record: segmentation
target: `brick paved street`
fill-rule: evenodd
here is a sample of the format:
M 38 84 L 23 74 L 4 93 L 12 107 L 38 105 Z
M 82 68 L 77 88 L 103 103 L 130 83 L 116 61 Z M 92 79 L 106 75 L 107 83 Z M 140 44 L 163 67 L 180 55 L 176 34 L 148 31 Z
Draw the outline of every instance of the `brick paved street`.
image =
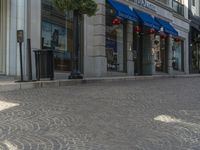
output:
M 74 86 L 55 88 L 51 88 L 31 89 L 18 91 L 4 92 L 0 92 L 0 150 L 200 150 L 200 78 L 186 78 L 184 79 L 162 79 L 152 80 L 109 82 L 107 83 L 93 83 Z

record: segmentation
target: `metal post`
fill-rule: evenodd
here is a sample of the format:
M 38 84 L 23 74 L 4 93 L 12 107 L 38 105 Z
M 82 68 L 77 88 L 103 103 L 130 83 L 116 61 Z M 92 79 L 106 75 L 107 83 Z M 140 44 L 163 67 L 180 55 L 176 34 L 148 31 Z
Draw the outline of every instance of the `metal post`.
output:
M 24 41 L 24 31 L 22 30 L 17 30 L 17 41 L 19 44 L 20 58 L 20 66 L 21 74 L 21 78 L 20 82 L 23 82 L 23 69 L 22 54 L 22 44 Z
M 19 42 L 19 46 L 20 54 L 20 62 L 21 76 L 21 82 L 23 82 L 23 70 L 22 57 L 22 42 Z
M 29 73 L 29 81 L 32 81 L 32 64 L 31 51 L 31 40 L 29 39 L 27 39 L 27 45 L 28 59 Z
M 69 79 L 81 79 L 83 78 L 79 70 L 78 66 L 79 56 L 78 57 L 79 53 L 79 41 L 80 43 L 79 38 L 79 21 L 78 23 L 79 19 L 79 12 L 75 11 L 74 10 L 73 23 L 73 45 L 72 60 L 72 69 L 71 73 L 69 77 Z

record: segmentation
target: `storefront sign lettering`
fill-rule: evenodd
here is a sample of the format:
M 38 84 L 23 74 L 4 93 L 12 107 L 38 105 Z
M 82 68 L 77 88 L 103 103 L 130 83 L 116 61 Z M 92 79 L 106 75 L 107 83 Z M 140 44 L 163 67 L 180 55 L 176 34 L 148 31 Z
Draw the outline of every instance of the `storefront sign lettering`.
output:
M 152 10 L 155 11 L 156 11 L 156 6 L 155 5 L 151 3 L 146 0 L 129 0 L 132 1 L 135 3 L 136 3 L 141 6 Z

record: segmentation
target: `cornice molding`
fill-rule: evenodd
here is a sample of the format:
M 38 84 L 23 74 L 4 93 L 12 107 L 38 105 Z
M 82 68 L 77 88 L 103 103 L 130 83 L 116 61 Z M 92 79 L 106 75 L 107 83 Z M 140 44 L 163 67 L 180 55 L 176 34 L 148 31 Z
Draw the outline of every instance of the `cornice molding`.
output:
M 174 11 L 170 6 L 161 2 L 157 0 L 147 0 L 150 2 L 156 5 L 169 11 Z
M 172 13 L 174 17 L 175 17 L 187 23 L 188 23 L 192 22 L 188 19 L 187 19 L 181 15 L 180 15 L 173 11 Z

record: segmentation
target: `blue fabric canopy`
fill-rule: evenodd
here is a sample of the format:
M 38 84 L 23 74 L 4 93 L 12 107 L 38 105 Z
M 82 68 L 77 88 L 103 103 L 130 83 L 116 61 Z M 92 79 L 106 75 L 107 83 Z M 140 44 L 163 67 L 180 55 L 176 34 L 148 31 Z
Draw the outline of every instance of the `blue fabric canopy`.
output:
M 177 36 L 178 36 L 178 33 L 170 23 L 164 20 L 157 18 L 154 19 L 164 28 L 164 32 L 165 32 L 172 35 Z
M 127 5 L 121 3 L 116 1 L 117 0 L 107 0 L 110 5 L 115 9 L 116 13 L 116 15 L 125 19 L 127 19 L 133 21 L 138 21 L 138 18 L 136 14 L 132 11 L 131 10 Z
M 150 27 L 151 28 L 155 28 L 153 29 L 159 30 L 160 28 L 161 27 L 159 23 L 154 20 L 152 16 L 144 12 L 143 12 L 136 10 L 132 10 L 135 11 L 138 16 L 143 24 L 146 26 Z

